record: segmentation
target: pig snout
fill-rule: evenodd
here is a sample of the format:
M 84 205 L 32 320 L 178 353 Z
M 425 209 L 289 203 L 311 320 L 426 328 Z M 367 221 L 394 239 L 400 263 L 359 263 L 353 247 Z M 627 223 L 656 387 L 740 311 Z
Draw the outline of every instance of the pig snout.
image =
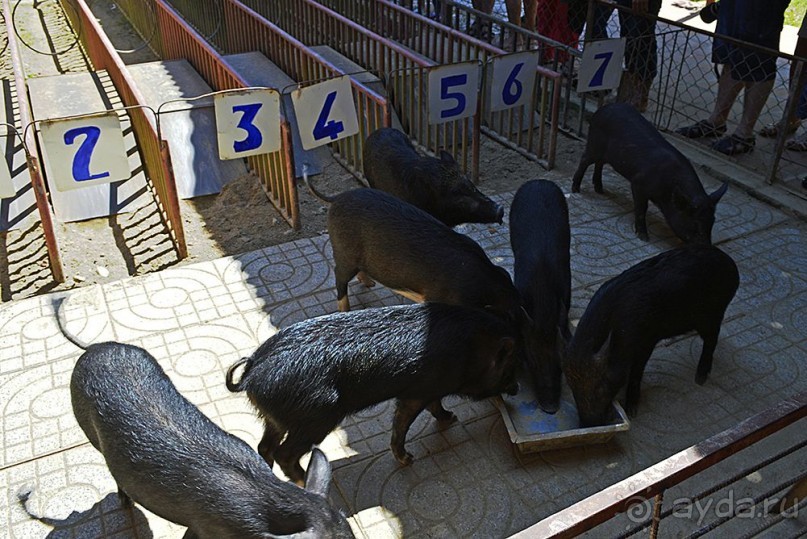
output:
M 502 224 L 503 222 L 504 213 L 504 209 L 500 206 L 496 205 L 495 214 L 495 220 L 498 224 Z
M 549 414 L 555 414 L 559 409 L 559 403 L 551 400 L 539 399 L 538 404 L 542 411 Z
M 513 382 L 509 384 L 505 387 L 504 392 L 509 395 L 514 396 L 519 393 L 519 387 L 518 382 L 514 381 Z

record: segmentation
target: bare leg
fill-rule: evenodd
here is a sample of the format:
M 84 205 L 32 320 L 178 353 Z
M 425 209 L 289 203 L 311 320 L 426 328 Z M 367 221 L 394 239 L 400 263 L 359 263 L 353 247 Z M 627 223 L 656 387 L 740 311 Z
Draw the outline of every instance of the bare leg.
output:
M 748 138 L 753 136 L 754 128 L 761 112 L 773 87 L 774 81 L 767 81 L 750 83 L 746 85 L 744 95 L 743 111 L 741 120 L 735 132 L 736 137 Z
M 734 80 L 731 76 L 729 67 L 724 65 L 718 84 L 718 91 L 714 109 L 709 121 L 715 126 L 723 126 L 726 122 L 731 109 L 739 93 L 743 86 L 742 82 Z

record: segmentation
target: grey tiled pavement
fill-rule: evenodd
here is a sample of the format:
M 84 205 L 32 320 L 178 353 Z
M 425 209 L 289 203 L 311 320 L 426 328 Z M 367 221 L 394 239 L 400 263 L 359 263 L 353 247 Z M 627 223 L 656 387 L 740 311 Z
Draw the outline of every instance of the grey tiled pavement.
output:
M 630 430 L 606 444 L 520 456 L 511 445 L 499 413 L 491 402 L 448 401 L 461 421 L 442 431 L 425 414 L 416 421 L 408 435 L 408 448 L 416 458 L 412 466 L 401 468 L 388 450 L 392 407 L 387 403 L 349 418 L 322 444 L 336 471 L 332 499 L 345 511 L 359 537 L 503 537 L 520 530 L 558 510 L 807 388 L 807 248 L 804 223 L 731 188 L 718 208 L 714 239 L 739 263 L 741 286 L 727 313 L 711 377 L 702 388 L 693 382 L 701 340 L 688 335 L 660 343 L 645 373 L 641 406 Z M 69 329 L 86 341 L 113 339 L 142 346 L 156 356 L 180 391 L 222 427 L 256 445 L 262 429 L 245 396 L 229 394 L 223 383 L 226 367 L 253 350 L 279 327 L 336 310 L 330 243 L 325 235 L 253 252 L 72 292 L 64 305 Z M 180 537 L 184 530 L 137 507 L 133 512 L 121 509 L 102 457 L 87 442 L 71 413 L 68 384 L 79 351 L 61 335 L 55 321 L 51 295 L 0 304 L 0 528 L 13 537 Z M 649 218 L 651 242 L 641 242 L 633 234 L 630 196 L 625 181 L 606 169 L 606 195 L 595 195 L 588 178 L 581 193 L 568 196 L 572 223 L 573 321 L 577 321 L 599 284 L 635 263 L 676 244 L 654 207 Z M 512 268 L 507 226 L 466 225 L 458 228 L 478 240 L 496 263 Z M 405 302 L 380 285 L 370 290 L 355 282 L 349 288 L 354 309 Z M 16 500 L 18 490 L 33 487 L 29 507 L 46 522 L 31 519 Z M 498 199 L 509 206 L 512 193 Z M 709 192 L 719 184 L 705 179 Z M 807 467 L 803 453 L 796 466 Z

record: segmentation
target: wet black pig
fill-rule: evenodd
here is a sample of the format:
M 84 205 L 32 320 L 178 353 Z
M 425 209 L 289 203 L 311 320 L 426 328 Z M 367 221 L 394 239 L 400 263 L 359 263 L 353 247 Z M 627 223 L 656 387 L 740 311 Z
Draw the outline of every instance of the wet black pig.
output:
M 415 301 L 432 301 L 474 307 L 489 307 L 514 321 L 521 320 L 521 300 L 507 271 L 491 262 L 484 251 L 474 240 L 453 230 L 422 210 L 382 191 L 363 188 L 342 193 L 334 197 L 327 216 L 328 230 L 333 248 L 338 306 L 341 311 L 349 311 L 348 283 L 356 274 L 365 285 L 372 286 L 374 279 Z
M 625 409 L 631 415 L 635 414 L 639 402 L 641 381 L 645 367 L 657 343 L 662 340 L 694 330 L 702 337 L 703 344 L 695 380 L 699 384 L 704 384 L 711 369 L 713 357 L 725 311 L 739 285 L 738 271 L 733 259 L 714 246 L 690 245 L 665 252 L 637 264 L 602 285 L 591 300 L 566 351 L 564 371 L 575 400 L 582 426 L 607 424 L 610 405 L 620 388 L 627 383 Z
M 559 409 L 562 377 L 561 364 L 562 352 L 570 338 L 568 315 L 571 297 L 570 246 L 570 229 L 567 203 L 563 193 L 552 181 L 534 180 L 523 184 L 515 194 L 509 216 L 510 240 L 514 256 L 514 282 L 528 314 L 533 322 L 525 335 L 525 356 L 527 371 L 534 385 L 539 405 L 545 412 L 554 413 Z
M 321 442 L 346 416 L 392 398 L 397 399 L 390 446 L 396 458 L 405 465 L 413 460 L 403 447 L 407 431 L 420 412 L 427 408 L 442 425 L 454 421 L 456 417 L 441 406 L 440 399 L 448 395 L 459 395 L 481 400 L 505 392 L 513 394 L 518 390 L 514 379 L 516 338 L 509 324 L 484 310 L 433 303 L 359 310 L 347 313 L 336 313 L 303 321 L 283 329 L 266 341 L 248 358 L 242 359 L 228 370 L 226 382 L 230 391 L 245 391 L 265 421 L 265 431 L 258 450 L 268 462 L 276 460 L 286 474 L 296 482 L 303 477 L 299 459 L 314 444 Z M 239 381 L 234 382 L 235 372 L 241 365 L 245 365 Z
M 90 345 L 79 358 L 72 374 L 70 389 L 73 410 L 78 423 L 94 447 L 101 452 L 125 502 L 132 500 L 165 519 L 189 528 L 185 537 L 245 539 L 281 536 L 296 537 L 354 537 L 344 517 L 329 505 L 327 495 L 331 471 L 327 458 L 318 450 L 313 453 L 308 470 L 305 490 L 276 477 L 267 463 L 244 441 L 223 431 L 178 392 L 152 355 L 138 347 L 112 342 Z
M 646 220 L 648 201 L 652 201 L 661 211 L 674 234 L 685 242 L 711 244 L 711 234 L 714 222 L 716 205 L 727 189 L 727 182 L 711 194 L 706 193 L 691 162 L 661 135 L 656 128 L 631 105 L 626 103 L 613 103 L 600 108 L 591 118 L 586 147 L 572 181 L 572 192 L 579 192 L 582 179 L 587 168 L 594 163 L 593 183 L 596 192 L 603 193 L 602 172 L 604 164 L 610 164 L 616 172 L 629 180 L 634 204 L 635 230 L 641 239 L 648 240 Z
M 426 211 L 450 227 L 463 223 L 502 223 L 504 209 L 479 191 L 461 170 L 451 154 L 441 150 L 439 158 L 420 156 L 406 134 L 392 128 L 382 128 L 373 132 L 364 142 L 363 155 L 363 169 L 370 187 L 385 191 Z

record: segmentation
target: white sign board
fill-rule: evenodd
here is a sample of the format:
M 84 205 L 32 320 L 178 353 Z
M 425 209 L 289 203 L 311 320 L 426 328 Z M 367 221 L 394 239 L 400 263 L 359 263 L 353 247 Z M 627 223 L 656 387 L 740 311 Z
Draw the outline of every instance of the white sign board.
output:
M 446 65 L 430 69 L 428 79 L 429 101 L 429 124 L 438 124 L 462 119 L 475 115 L 479 91 L 480 65 L 475 61 L 461 63 Z
M 274 152 L 281 149 L 280 115 L 280 93 L 273 89 L 254 89 L 218 94 L 214 96 L 217 136 L 220 159 L 233 159 Z
M 493 58 L 488 67 L 488 73 L 492 74 L 489 102 L 489 111 L 494 112 L 529 104 L 532 97 L 539 57 L 539 51 L 526 51 Z
M 580 93 L 589 91 L 614 89 L 618 87 L 621 77 L 626 38 L 612 39 L 593 41 L 586 44 L 584 49 L 578 76 L 577 92 Z
M 358 120 L 349 77 L 343 76 L 338 78 L 328 80 L 308 87 L 297 89 L 291 93 L 293 105 L 303 149 L 309 150 L 359 133 Z
M 128 179 L 131 175 L 119 119 L 116 113 L 111 112 L 69 119 L 48 120 L 41 123 L 40 128 L 47 178 L 59 191 L 63 191 Z
M 4 156 L 0 156 L 0 181 L 0 199 L 14 197 L 16 194 L 16 190 L 13 183 L 7 162 Z

